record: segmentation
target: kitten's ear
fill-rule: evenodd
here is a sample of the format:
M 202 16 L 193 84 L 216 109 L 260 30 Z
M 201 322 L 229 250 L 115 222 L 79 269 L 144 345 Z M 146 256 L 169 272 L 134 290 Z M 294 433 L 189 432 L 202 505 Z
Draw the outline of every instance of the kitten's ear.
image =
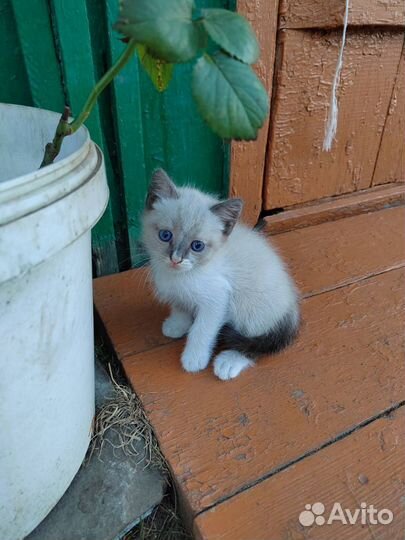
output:
M 179 196 L 175 185 L 163 169 L 159 168 L 154 171 L 152 175 L 151 181 L 149 186 L 148 191 L 146 202 L 146 207 L 149 211 L 153 208 L 153 204 L 159 199 L 170 198 L 178 198 Z
M 224 225 L 223 231 L 225 235 L 229 236 L 233 229 L 236 223 L 240 216 L 243 206 L 243 201 L 240 199 L 228 199 L 215 205 L 210 209 L 214 214 L 220 218 Z

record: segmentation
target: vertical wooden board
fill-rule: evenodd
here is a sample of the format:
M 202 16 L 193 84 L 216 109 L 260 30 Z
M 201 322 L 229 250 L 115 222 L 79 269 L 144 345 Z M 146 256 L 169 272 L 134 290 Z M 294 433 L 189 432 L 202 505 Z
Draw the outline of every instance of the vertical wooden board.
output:
M 113 81 L 113 98 L 114 118 L 117 142 L 117 148 L 123 185 L 123 196 L 126 211 L 131 267 L 142 261 L 139 253 L 138 242 L 140 234 L 140 212 L 143 207 L 148 184 L 146 175 L 144 149 L 144 136 L 142 122 L 141 98 L 137 55 L 128 64 Z M 111 64 L 115 61 L 121 53 L 125 46 L 118 38 L 117 34 L 112 31 L 112 24 L 118 19 L 118 3 L 114 0 L 106 0 L 107 20 Z
M 173 79 L 168 89 L 163 95 L 161 114 L 165 141 L 165 154 L 169 170 L 173 172 L 174 177 L 179 179 L 183 183 L 190 183 L 203 190 L 223 196 L 227 193 L 229 180 L 225 175 L 227 156 L 229 149 L 229 145 L 216 135 L 204 121 L 199 113 L 191 91 L 191 80 L 192 64 L 176 66 Z M 232 0 L 195 0 L 196 8 L 232 8 Z
M 47 0 L 38 0 L 34 2 L 27 2 L 23 0 L 12 0 L 13 7 L 18 33 L 24 57 L 24 61 L 29 81 L 33 104 L 38 107 L 59 112 L 63 111 L 65 101 L 62 84 L 62 75 L 56 53 L 50 17 Z
M 263 181 L 269 123 L 268 118 L 259 132 L 257 140 L 249 142 L 233 142 L 231 146 L 231 165 L 230 196 L 241 197 L 244 201 L 243 217 L 246 222 L 252 225 L 256 223 L 262 208 L 262 201 Z M 276 43 L 278 12 L 278 0 L 238 0 L 237 7 L 239 12 L 249 20 L 255 31 L 260 45 L 261 53 L 259 61 L 255 66 L 255 70 L 266 88 L 270 101 L 272 96 L 272 85 Z
M 88 15 L 85 2 L 78 2 L 74 0 L 65 0 L 61 2 L 53 0 L 53 8 L 56 24 L 66 86 L 67 95 L 73 116 L 78 115 L 85 101 L 95 84 L 96 80 L 91 44 Z M 103 141 L 99 109 L 97 103 L 86 122 L 86 126 L 89 130 L 94 141 L 102 147 Z
M 154 87 L 145 72 L 140 68 L 140 77 L 142 92 L 142 99 L 146 172 L 148 180 L 153 169 L 159 166 L 165 168 L 177 183 L 194 185 L 202 190 L 222 194 L 224 181 L 223 174 L 225 147 L 221 139 L 211 132 L 200 116 L 191 95 L 190 83 L 192 66 L 188 65 L 176 65 L 173 77 L 169 87 L 164 94 L 159 94 Z
M 118 141 L 115 127 L 114 94 L 112 81 L 100 95 L 97 100 L 105 153 L 108 149 L 109 166 L 112 171 L 110 185 L 110 201 L 114 223 L 115 241 L 119 270 L 126 269 L 130 266 L 129 248 L 127 234 L 127 222 L 123 196 L 122 175 L 120 157 L 118 153 Z M 94 71 L 96 80 L 100 80 L 101 78 L 111 66 L 111 58 L 109 40 L 109 36 L 111 32 L 111 22 L 108 18 L 107 4 L 106 0 L 86 0 L 89 28 L 91 40 Z
M 143 403 L 190 513 L 195 515 L 303 456 L 362 422 L 405 400 L 403 349 L 404 345 L 404 303 L 405 271 L 398 269 L 304 300 L 301 335 L 295 345 L 278 355 L 263 359 L 239 378 L 225 383 L 215 378 L 211 368 L 193 375 L 184 372 L 179 363 L 182 341 L 123 358 L 123 366 L 133 386 Z
M 227 193 L 228 178 L 224 178 L 225 155 L 227 151 L 227 145 L 218 137 L 214 134 L 199 114 L 191 92 L 191 78 L 192 64 L 181 64 L 175 66 L 173 77 L 168 89 L 162 95 L 157 91 L 142 68 L 139 69 L 142 103 L 142 117 L 145 151 L 145 168 L 148 179 L 153 169 L 159 166 L 166 168 L 176 181 L 182 184 L 190 183 L 201 189 L 221 194 Z M 199 7 L 227 7 L 227 0 L 200 0 L 195 3 Z
M 392 182 L 405 181 L 405 79 L 405 45 L 402 52 L 396 80 L 384 128 L 372 183 L 374 185 L 384 184 Z
M 198 516 L 195 521 L 195 537 L 199 540 L 338 540 L 403 540 L 405 535 L 405 514 L 404 497 L 405 471 L 405 406 L 380 419 L 306 458 L 296 464 L 206 512 Z M 376 513 L 372 524 L 368 515 L 366 523 L 362 523 L 361 514 L 354 524 L 346 523 L 336 520 L 329 524 L 324 522 L 303 526 L 299 519 L 307 503 L 311 505 L 320 501 L 324 506 L 323 518 L 327 521 L 334 505 L 339 502 L 347 519 L 346 508 L 354 514 L 364 501 L 368 509 L 372 504 L 377 510 L 388 509 L 393 513 L 393 520 L 385 524 L 378 522 Z
M 228 179 L 224 177 L 224 168 L 225 154 L 228 150 L 228 145 L 223 142 L 202 119 L 198 112 L 195 102 L 191 94 L 191 65 L 178 65 L 172 83 L 163 97 L 162 117 L 165 142 L 165 154 L 169 170 L 173 172 L 174 177 L 179 179 L 183 183 L 189 183 L 205 191 L 215 193 L 222 196 L 228 191 Z
M 280 0 L 280 28 L 330 28 L 342 26 L 343 22 L 345 7 L 345 2 L 341 0 L 306 0 Z M 405 26 L 405 3 L 401 0 L 351 0 L 349 7 L 349 17 L 348 21 L 350 26 L 356 25 L 361 26 L 368 25 L 379 26 L 377 25 Z
M 55 18 L 61 55 L 63 62 L 63 71 L 67 94 L 73 115 L 77 115 L 80 111 L 96 82 L 86 3 L 73 0 L 65 0 L 61 2 L 53 0 L 52 4 L 53 12 Z M 95 257 L 97 275 L 112 273 L 118 270 L 117 255 L 115 241 L 114 220 L 112 202 L 116 199 L 113 195 L 102 218 L 93 230 L 93 250 Z M 110 193 L 114 191 L 114 177 L 109 156 L 103 135 L 98 104 L 96 105 L 86 123 L 92 138 L 103 150 L 110 189 Z
M 18 36 L 14 15 L 12 9 L 11 0 L 0 0 L 0 43 L 1 47 L 0 62 L 0 102 L 24 105 L 32 105 L 32 101 L 27 74 L 25 68 L 21 47 Z
M 403 33 L 389 30 L 353 31 L 349 30 L 346 43 L 339 96 L 339 112 L 337 136 L 330 153 L 322 151 L 326 117 L 341 38 L 341 32 L 282 30 L 279 45 L 282 57 L 277 79 L 277 92 L 273 104 L 268 164 L 265 176 L 265 209 L 285 207 L 329 196 L 360 190 L 370 186 L 382 132 L 396 75 L 403 42 Z

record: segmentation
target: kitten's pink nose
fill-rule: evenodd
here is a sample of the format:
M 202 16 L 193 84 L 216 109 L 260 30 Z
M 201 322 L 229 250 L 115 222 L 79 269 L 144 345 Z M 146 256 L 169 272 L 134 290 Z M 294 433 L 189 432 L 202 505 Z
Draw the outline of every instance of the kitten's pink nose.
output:
M 173 266 L 176 266 L 182 262 L 182 257 L 178 256 L 178 255 L 174 253 L 170 255 L 170 259 L 171 261 Z

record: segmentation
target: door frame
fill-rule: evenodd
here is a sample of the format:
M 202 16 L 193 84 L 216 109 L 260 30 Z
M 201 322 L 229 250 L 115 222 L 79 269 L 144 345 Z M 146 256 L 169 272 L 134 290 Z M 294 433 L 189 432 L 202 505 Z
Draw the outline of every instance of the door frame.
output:
M 263 186 L 267 146 L 269 130 L 269 116 L 260 131 L 256 140 L 248 142 L 244 141 L 233 141 L 231 147 L 229 196 L 242 198 L 244 202 L 243 221 L 253 226 L 257 223 L 263 204 Z M 270 104 L 272 99 L 273 80 L 276 52 L 278 21 L 278 14 L 279 0 L 237 0 L 237 11 L 246 17 L 252 25 L 257 35 L 261 51 L 260 59 L 254 67 L 256 73 L 266 88 Z

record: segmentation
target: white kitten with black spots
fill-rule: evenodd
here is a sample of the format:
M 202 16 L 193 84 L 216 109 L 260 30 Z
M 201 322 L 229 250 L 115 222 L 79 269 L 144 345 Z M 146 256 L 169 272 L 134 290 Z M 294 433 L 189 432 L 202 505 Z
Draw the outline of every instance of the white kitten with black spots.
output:
M 218 342 L 226 348 L 214 358 L 214 373 L 222 380 L 234 378 L 254 363 L 254 359 L 261 355 L 277 352 L 291 343 L 297 334 L 300 320 L 298 296 L 294 285 L 282 261 L 266 239 L 258 233 L 237 222 L 243 206 L 241 199 L 219 200 L 212 196 L 190 187 L 177 187 L 162 169 L 158 169 L 153 175 L 148 194 L 143 220 L 143 241 L 150 258 L 153 279 L 158 299 L 171 305 L 171 315 L 163 322 L 162 333 L 168 337 L 179 338 L 188 334 L 181 360 L 185 371 L 196 372 L 207 367 Z

